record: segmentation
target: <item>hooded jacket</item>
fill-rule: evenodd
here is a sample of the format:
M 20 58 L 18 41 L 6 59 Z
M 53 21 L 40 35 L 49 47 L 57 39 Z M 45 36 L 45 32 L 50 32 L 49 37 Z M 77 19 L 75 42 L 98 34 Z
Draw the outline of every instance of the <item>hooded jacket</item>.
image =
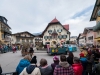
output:
M 74 70 L 75 74 L 76 75 L 82 75 L 83 69 L 83 67 L 81 63 L 77 64 L 73 64 L 72 66 Z
M 53 70 L 51 66 L 48 65 L 44 67 L 39 67 L 40 69 L 41 75 L 53 75 Z
M 24 69 L 20 74 L 21 75 L 41 75 L 40 69 L 38 67 L 37 68 L 35 64 L 32 64 L 27 67 L 25 68 Z
M 18 74 L 18 75 L 22 72 L 24 68 L 30 65 L 30 61 L 29 61 L 26 59 L 22 59 L 19 63 L 16 69 L 16 71 Z
M 68 62 L 60 62 L 59 65 L 56 66 L 54 70 L 54 75 L 74 75 L 74 71 L 71 65 L 68 64 Z
M 83 68 L 83 70 L 86 70 L 87 64 L 87 58 L 85 57 L 81 57 L 80 60 L 82 64 Z

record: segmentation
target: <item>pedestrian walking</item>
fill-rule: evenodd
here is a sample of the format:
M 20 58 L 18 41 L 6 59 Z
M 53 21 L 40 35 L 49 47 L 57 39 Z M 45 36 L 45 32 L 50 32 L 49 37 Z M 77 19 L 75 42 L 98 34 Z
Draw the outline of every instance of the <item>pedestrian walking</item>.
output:
M 29 53 L 31 57 L 32 58 L 34 51 L 32 47 L 30 47 Z

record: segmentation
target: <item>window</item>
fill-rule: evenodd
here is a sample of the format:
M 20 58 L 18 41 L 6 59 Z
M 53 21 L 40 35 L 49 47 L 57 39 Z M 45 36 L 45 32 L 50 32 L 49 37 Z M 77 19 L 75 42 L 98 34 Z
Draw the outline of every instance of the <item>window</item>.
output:
M 52 32 L 52 30 L 48 30 L 48 33 L 51 34 Z
M 44 39 L 47 39 L 47 36 L 44 36 Z
M 15 41 L 20 42 L 20 39 L 19 38 Z
M 2 39 L 4 39 L 4 34 L 2 34 Z
M 58 29 L 57 32 L 60 32 L 58 33 L 62 32 L 62 29 Z
M 89 36 L 91 37 L 88 37 L 88 40 L 93 40 L 93 36 Z
M 22 42 L 25 42 L 24 38 L 23 40 L 22 38 Z
M 27 42 L 29 42 L 29 40 L 27 38 Z

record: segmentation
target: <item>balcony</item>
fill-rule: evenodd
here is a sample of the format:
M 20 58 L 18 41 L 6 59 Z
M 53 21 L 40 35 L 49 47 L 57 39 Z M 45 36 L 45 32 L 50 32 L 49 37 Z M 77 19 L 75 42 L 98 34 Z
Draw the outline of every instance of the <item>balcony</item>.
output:
M 93 27 L 93 31 L 96 32 L 99 30 L 100 30 L 100 23 L 99 21 L 96 25 L 96 26 Z
M 13 33 L 9 30 L 3 27 L 1 28 L 0 29 L 2 32 L 5 32 L 9 34 L 11 34 Z
M 11 42 L 11 38 L 9 37 L 5 37 L 4 40 L 6 42 Z

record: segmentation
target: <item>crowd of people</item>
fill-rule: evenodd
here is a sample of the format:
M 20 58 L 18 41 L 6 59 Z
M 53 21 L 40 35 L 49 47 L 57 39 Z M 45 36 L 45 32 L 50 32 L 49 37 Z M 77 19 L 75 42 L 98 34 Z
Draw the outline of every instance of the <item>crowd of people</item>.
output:
M 48 66 L 48 61 L 44 58 L 41 59 L 39 64 L 41 65 L 37 65 L 37 56 L 27 55 L 25 55 L 23 59 L 21 59 L 17 67 L 16 66 L 16 71 L 17 75 L 100 75 L 100 54 L 99 49 L 92 50 L 91 48 L 87 48 L 89 49 L 85 49 L 78 55 L 81 57 L 75 57 L 73 54 L 73 52 L 68 52 L 68 56 L 67 56 L 63 54 L 60 55 L 60 59 L 56 54 L 53 58 L 53 60 L 54 62 L 49 65 Z M 35 53 L 32 51 L 34 50 L 30 48 L 30 53 Z M 2 68 L 0 66 L 0 73 L 2 72 Z
M 21 46 L 15 45 L 11 45 L 7 44 L 9 45 L 0 45 L 0 53 L 4 53 L 13 51 L 14 54 L 16 51 L 21 49 Z

